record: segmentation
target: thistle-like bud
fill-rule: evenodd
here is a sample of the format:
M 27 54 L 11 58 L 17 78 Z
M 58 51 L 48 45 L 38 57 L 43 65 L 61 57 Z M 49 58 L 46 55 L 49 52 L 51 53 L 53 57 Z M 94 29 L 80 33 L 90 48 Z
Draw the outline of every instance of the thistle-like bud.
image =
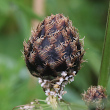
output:
M 84 53 L 82 45 L 79 41 L 79 35 L 77 31 L 78 30 L 74 28 L 76 27 L 72 27 L 72 22 L 67 18 L 61 14 L 55 14 L 57 15 L 53 15 L 49 16 L 42 21 L 38 26 L 36 30 L 32 32 L 32 35 L 29 40 L 28 43 L 24 42 L 24 53 L 26 64 L 30 72 L 33 76 L 40 77 L 44 79 L 48 79 L 51 80 L 57 77 L 57 76 L 61 76 L 61 72 L 66 71 L 67 73 L 67 75 L 73 75 L 75 70 L 75 74 L 77 74 L 78 70 L 80 69 L 80 65 L 82 61 L 82 58 Z
M 84 54 L 83 43 L 82 45 L 79 41 L 79 35 L 76 28 L 72 26 L 72 22 L 66 17 L 61 14 L 55 14 L 57 15 L 52 15 L 47 17 L 40 23 L 35 31 L 33 31 L 31 36 L 28 42 L 24 42 L 24 53 L 26 65 L 32 75 L 36 77 L 39 77 L 39 82 L 43 88 L 47 96 L 50 95 L 55 97 L 58 96 L 60 100 L 63 97 L 61 96 L 67 92 L 63 91 L 64 86 L 69 82 L 73 81 L 75 76 L 80 68 L 81 63 L 83 62 L 82 58 Z
M 106 91 L 107 90 L 102 87 L 103 86 L 98 85 L 100 86 L 92 86 L 88 88 L 87 92 L 85 92 L 82 94 L 82 98 L 85 102 L 86 104 L 90 109 L 91 110 L 104 110 L 105 106 L 105 103 L 107 99 Z

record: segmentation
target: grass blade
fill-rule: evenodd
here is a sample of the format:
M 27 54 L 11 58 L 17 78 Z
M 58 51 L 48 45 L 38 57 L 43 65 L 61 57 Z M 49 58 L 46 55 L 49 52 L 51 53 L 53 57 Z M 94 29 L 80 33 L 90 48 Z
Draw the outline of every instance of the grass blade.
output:
M 107 88 L 108 80 L 110 72 L 110 2 L 109 2 L 108 17 L 107 18 L 106 29 L 104 42 L 103 51 L 102 60 L 101 65 L 99 78 L 98 83 L 99 85 L 103 85 L 102 86 Z

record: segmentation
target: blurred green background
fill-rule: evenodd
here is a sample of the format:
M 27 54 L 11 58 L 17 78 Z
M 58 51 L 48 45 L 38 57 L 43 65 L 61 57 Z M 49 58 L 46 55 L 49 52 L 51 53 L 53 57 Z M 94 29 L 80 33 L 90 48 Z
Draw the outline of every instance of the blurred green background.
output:
M 39 99 L 45 99 L 46 97 L 42 89 L 39 84 L 38 85 L 37 79 L 30 75 L 25 65 L 25 63 L 22 56 L 23 56 L 21 51 L 23 51 L 23 43 L 24 39 L 28 39 L 30 37 L 32 24 L 32 20 L 43 20 L 45 16 L 48 16 L 52 14 L 63 13 L 64 15 L 69 17 L 75 27 L 78 28 L 80 37 L 81 38 L 85 37 L 84 43 L 85 45 L 84 47 L 86 51 L 84 58 L 87 62 L 82 64 L 82 68 L 76 76 L 75 81 L 70 84 L 66 86 L 65 90 L 67 90 L 67 94 L 64 95 L 64 99 L 67 101 L 81 104 L 85 104 L 84 103 L 81 99 L 81 93 L 85 91 L 91 85 L 97 85 L 99 72 L 100 68 L 103 45 L 103 44 L 105 32 L 107 15 L 108 5 L 109 0 L 45 0 L 44 9 L 45 7 L 45 15 L 43 16 L 39 16 L 34 13 L 33 8 L 33 0 L 0 0 L 0 110 L 10 110 L 14 107 L 19 105 L 26 104 L 33 100 L 34 99 L 38 98 Z M 108 94 L 110 97 L 110 89 L 108 86 Z M 109 83 L 110 85 L 110 80 Z

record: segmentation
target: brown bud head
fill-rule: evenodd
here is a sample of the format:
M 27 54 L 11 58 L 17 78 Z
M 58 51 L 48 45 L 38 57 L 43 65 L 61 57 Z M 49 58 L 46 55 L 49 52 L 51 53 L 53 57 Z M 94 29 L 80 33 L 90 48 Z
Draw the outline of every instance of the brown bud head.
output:
M 74 74 L 73 73 L 74 70 L 77 73 L 80 68 L 80 65 L 82 61 L 82 58 L 84 54 L 83 46 L 82 45 L 79 41 L 79 35 L 76 28 L 72 26 L 72 23 L 68 18 L 61 14 L 55 14 L 57 15 L 52 15 L 47 17 L 40 23 L 35 31 L 34 30 L 28 42 L 24 42 L 24 51 L 25 61 L 28 68 L 30 72 L 33 76 L 40 77 L 44 79 L 49 79 L 49 80 L 53 79 L 58 76 L 61 76 L 61 72 L 66 71 L 68 75 Z
M 107 98 L 106 92 L 106 88 L 105 90 L 102 86 L 98 85 L 100 86 L 92 86 L 88 88 L 87 92 L 84 92 L 84 94 L 82 94 L 82 98 L 85 102 L 87 105 L 88 106 L 92 108 L 96 108 L 93 110 L 103 110 L 105 106 L 104 104 Z

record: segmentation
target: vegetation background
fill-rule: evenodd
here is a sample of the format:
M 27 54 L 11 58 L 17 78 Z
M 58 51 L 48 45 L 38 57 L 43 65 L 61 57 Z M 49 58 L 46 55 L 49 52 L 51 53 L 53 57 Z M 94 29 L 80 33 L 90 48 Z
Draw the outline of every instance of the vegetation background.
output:
M 68 93 L 63 96 L 66 101 L 83 105 L 84 103 L 81 99 L 81 94 L 85 89 L 86 91 L 88 87 L 92 85 L 97 85 L 99 72 L 101 61 L 102 51 L 104 39 L 107 16 L 107 12 L 109 3 L 109 0 L 44 0 L 44 2 L 43 6 L 44 10 L 43 15 L 37 14 L 34 12 L 33 7 L 33 2 L 36 0 L 0 0 L 0 110 L 10 110 L 14 107 L 19 105 L 26 104 L 37 98 L 40 99 L 44 99 L 46 98 L 45 94 L 40 86 L 37 81 L 37 79 L 30 75 L 30 74 L 27 69 L 24 61 L 22 56 L 23 56 L 21 51 L 23 51 L 23 43 L 24 39 L 28 39 L 29 38 L 31 34 L 32 22 L 36 20 L 40 21 L 44 19 L 44 17 L 48 16 L 52 14 L 62 13 L 66 16 L 67 16 L 72 20 L 73 24 L 79 31 L 80 38 L 83 38 L 85 35 L 84 44 L 84 48 L 87 49 L 84 57 L 85 61 L 87 59 L 88 62 L 82 64 L 82 68 L 76 76 L 75 81 L 70 84 L 67 85 L 65 89 Z M 107 88 L 108 95 L 110 98 L 110 87 Z M 109 84 L 107 85 L 110 85 L 110 81 L 109 79 Z M 34 28 L 38 27 L 34 25 L 35 26 Z

